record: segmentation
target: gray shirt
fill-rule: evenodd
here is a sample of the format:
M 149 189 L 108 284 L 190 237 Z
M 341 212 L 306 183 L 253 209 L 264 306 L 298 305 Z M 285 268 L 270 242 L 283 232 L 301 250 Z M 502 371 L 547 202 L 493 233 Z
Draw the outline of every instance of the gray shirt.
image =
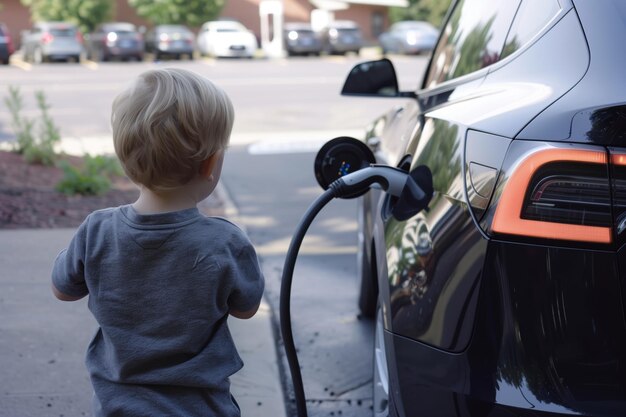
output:
M 79 227 L 68 248 L 60 253 L 55 262 L 52 277 L 54 285 L 63 293 L 74 296 L 89 295 L 88 306 L 100 326 L 88 349 L 86 361 L 94 389 L 94 413 L 99 416 L 239 416 L 239 410 L 229 391 L 229 377 L 243 366 L 228 329 L 227 320 L 229 310 L 246 311 L 255 307 L 261 299 L 264 283 L 255 251 L 243 232 L 227 220 L 203 216 L 196 208 L 163 214 L 141 215 L 129 205 L 93 212 Z

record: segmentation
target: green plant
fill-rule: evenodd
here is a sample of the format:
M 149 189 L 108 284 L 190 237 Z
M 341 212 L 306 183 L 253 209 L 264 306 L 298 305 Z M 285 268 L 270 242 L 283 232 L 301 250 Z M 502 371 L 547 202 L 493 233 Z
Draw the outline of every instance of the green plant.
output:
M 83 166 L 76 166 L 72 165 L 66 161 L 63 161 L 59 164 L 64 173 L 64 177 L 57 185 L 57 190 L 63 193 L 71 195 L 77 194 L 86 195 L 96 195 L 105 193 L 111 188 L 111 177 L 124 174 L 118 161 L 115 157 L 101 156 L 92 156 L 88 154 L 84 157 Z
M 421 20 L 428 21 L 437 27 L 440 27 L 451 2 L 448 0 L 409 0 L 409 7 L 389 7 L 389 18 L 391 22 L 395 22 L 403 20 Z
M 56 144 L 60 141 L 60 133 L 49 113 L 50 105 L 47 103 L 45 95 L 42 91 L 36 91 L 35 96 L 37 101 L 37 105 L 41 113 L 41 117 L 39 121 L 39 135 L 34 135 L 33 130 L 35 121 L 22 116 L 23 104 L 23 100 L 18 87 L 9 86 L 9 96 L 5 98 L 5 102 L 11 113 L 12 117 L 12 124 L 16 137 L 16 151 L 24 156 L 25 160 L 30 163 L 36 163 L 46 165 L 53 165 L 57 159 L 57 155 L 54 148 Z
M 21 0 L 22 4 L 29 8 L 33 21 L 63 21 L 77 24 L 82 33 L 88 33 L 92 31 L 97 24 L 111 20 L 115 2 L 108 0 Z
M 11 114 L 11 124 L 16 136 L 16 151 L 21 154 L 23 154 L 27 148 L 31 147 L 35 140 L 33 134 L 34 121 L 25 117 L 22 117 L 21 113 L 24 108 L 22 96 L 20 92 L 19 87 L 9 86 L 9 95 L 4 101 Z
M 39 163 L 45 165 L 53 165 L 56 160 L 56 153 L 54 149 L 55 145 L 60 141 L 60 135 L 59 130 L 54 123 L 48 112 L 50 106 L 46 101 L 45 94 L 41 91 L 37 91 L 35 94 L 37 100 L 37 104 L 41 114 L 39 129 L 39 135 L 30 146 L 24 150 L 24 158 L 30 163 Z

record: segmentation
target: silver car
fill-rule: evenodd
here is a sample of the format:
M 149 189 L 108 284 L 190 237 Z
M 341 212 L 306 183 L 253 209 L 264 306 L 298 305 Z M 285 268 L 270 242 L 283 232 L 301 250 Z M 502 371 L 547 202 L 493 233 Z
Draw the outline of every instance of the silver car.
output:
M 384 53 L 417 54 L 426 52 L 430 52 L 433 50 L 438 38 L 439 32 L 433 25 L 428 22 L 422 21 L 401 21 L 392 25 L 387 32 L 382 33 L 379 37 L 380 44 Z
M 25 32 L 22 38 L 22 44 L 24 59 L 37 64 L 42 62 L 62 60 L 79 62 L 81 56 L 83 52 L 83 41 L 82 36 L 75 24 L 64 22 L 40 22 L 35 24 L 31 31 Z

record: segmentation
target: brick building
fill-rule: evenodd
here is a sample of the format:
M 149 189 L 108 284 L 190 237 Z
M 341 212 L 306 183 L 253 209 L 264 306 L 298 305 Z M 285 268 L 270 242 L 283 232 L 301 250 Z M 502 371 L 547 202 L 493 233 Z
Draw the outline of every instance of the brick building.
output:
M 408 0 L 282 0 L 283 16 L 283 22 L 311 22 L 311 14 L 320 13 L 325 14 L 329 19 L 342 20 L 354 20 L 362 28 L 365 39 L 370 42 L 374 42 L 378 35 L 388 27 L 388 6 L 395 6 L 403 7 L 408 5 Z M 220 17 L 238 19 L 259 37 L 261 32 L 260 5 L 264 0 L 226 0 L 225 6 Z M 21 0 L 1 0 L 2 8 L 0 12 L 0 21 L 5 23 L 13 35 L 15 42 L 19 42 L 19 33 L 30 28 L 33 24 L 28 8 L 22 5 Z M 138 25 L 151 26 L 148 22 L 140 18 L 128 4 L 127 0 L 111 0 L 115 2 L 113 16 L 113 20 L 130 22 Z

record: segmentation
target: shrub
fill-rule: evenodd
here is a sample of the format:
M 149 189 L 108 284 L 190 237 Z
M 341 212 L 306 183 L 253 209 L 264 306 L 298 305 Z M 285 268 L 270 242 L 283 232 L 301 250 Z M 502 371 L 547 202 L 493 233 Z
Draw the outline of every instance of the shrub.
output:
M 5 103 L 11 114 L 12 121 L 11 122 L 12 127 L 16 136 L 16 151 L 21 154 L 34 143 L 33 131 L 34 121 L 22 116 L 21 113 L 23 109 L 23 100 L 18 87 L 9 86 L 9 96 L 4 99 Z
M 38 90 L 35 94 L 38 107 L 41 113 L 41 117 L 39 125 L 39 136 L 34 136 L 33 131 L 35 121 L 22 116 L 21 113 L 23 109 L 23 101 L 18 87 L 9 86 L 9 96 L 5 98 L 5 102 L 11 113 L 12 117 L 12 124 L 16 137 L 17 152 L 22 154 L 27 162 L 48 165 L 53 165 L 57 159 L 57 155 L 54 149 L 55 145 L 60 141 L 60 133 L 49 114 L 50 107 L 43 92 Z
M 76 166 L 72 165 L 66 161 L 63 161 L 59 164 L 64 173 L 64 177 L 57 185 L 57 190 L 66 194 L 96 195 L 105 193 L 111 188 L 111 178 L 116 175 L 122 175 L 123 172 L 118 160 L 114 157 L 102 156 L 92 156 L 88 154 L 84 158 L 82 166 Z

